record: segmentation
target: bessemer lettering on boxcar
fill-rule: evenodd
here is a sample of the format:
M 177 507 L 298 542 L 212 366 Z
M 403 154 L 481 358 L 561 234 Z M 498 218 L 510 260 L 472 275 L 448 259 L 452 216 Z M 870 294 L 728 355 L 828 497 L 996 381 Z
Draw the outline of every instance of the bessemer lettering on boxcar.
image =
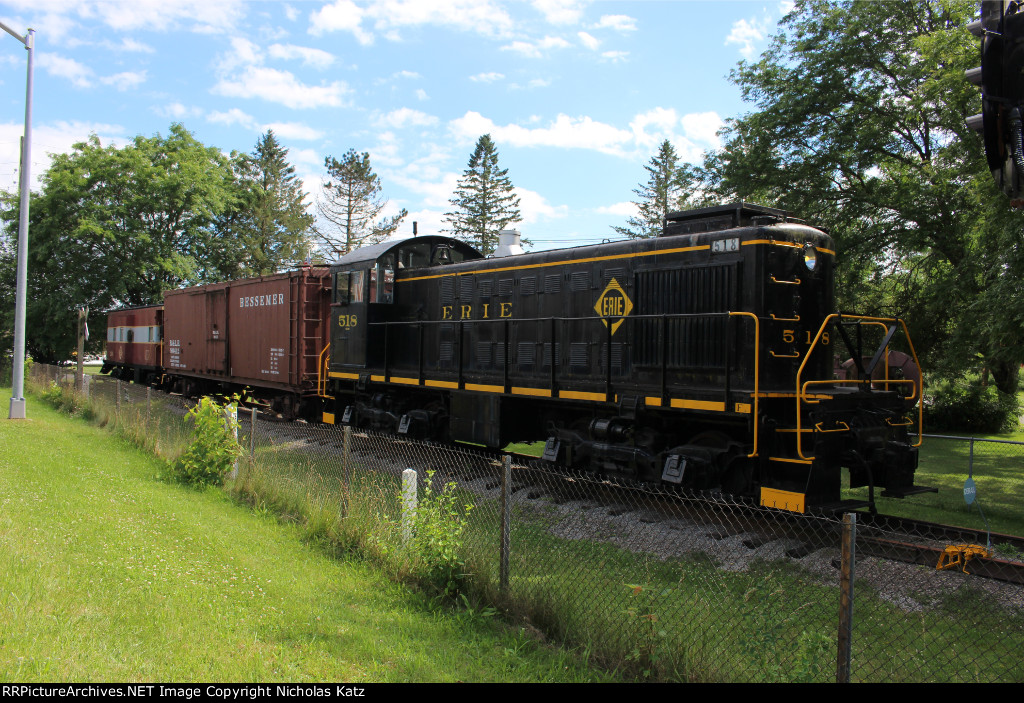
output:
M 284 294 L 278 292 L 277 294 L 254 296 L 245 296 L 239 297 L 239 303 L 241 308 L 252 307 L 257 307 L 273 305 L 284 305 Z

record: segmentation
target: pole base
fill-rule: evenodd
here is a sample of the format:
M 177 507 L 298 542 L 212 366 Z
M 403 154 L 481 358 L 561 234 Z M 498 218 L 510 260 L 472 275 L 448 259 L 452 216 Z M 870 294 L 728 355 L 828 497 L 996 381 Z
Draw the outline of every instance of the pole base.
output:
M 12 397 L 10 401 L 9 419 L 26 419 L 26 402 L 24 398 L 14 398 Z

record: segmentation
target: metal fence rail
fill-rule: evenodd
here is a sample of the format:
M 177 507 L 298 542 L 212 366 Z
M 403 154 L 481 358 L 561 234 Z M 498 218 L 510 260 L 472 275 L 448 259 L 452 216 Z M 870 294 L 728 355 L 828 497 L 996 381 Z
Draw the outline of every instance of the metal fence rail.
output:
M 436 491 L 453 482 L 457 508 L 453 520 L 469 592 L 522 618 L 541 635 L 587 647 L 596 658 L 623 663 L 637 673 L 671 679 L 719 681 L 1023 681 L 1024 587 L 953 570 L 899 561 L 900 551 L 928 541 L 929 536 L 856 523 L 856 516 L 786 514 L 712 495 L 693 495 L 554 472 L 538 461 L 513 460 L 470 448 L 433 445 L 332 426 L 278 422 L 244 409 L 239 412 L 239 441 L 252 458 L 238 479 L 258 506 L 264 500 L 299 518 L 331 525 L 332 534 L 387 554 L 399 554 L 403 543 L 402 470 L 414 469 L 422 501 L 428 480 Z M 187 400 L 133 384 L 94 378 L 89 390 L 96 413 L 168 449 L 188 443 Z M 1019 519 L 1020 501 L 995 496 L 997 484 L 1012 494 L 1024 457 L 1024 447 L 966 440 L 931 437 L 921 466 L 962 461 L 977 481 L 979 498 L 990 520 Z M 963 503 L 961 487 L 953 485 L 931 503 L 970 523 L 977 518 Z M 34 365 L 33 378 L 40 384 L 70 382 L 65 371 Z

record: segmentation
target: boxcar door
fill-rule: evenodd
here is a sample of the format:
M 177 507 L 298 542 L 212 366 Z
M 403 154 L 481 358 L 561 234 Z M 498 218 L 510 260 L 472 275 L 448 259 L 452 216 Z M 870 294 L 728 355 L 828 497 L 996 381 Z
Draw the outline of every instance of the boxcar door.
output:
M 209 290 L 206 298 L 207 306 L 208 339 L 206 364 L 207 372 L 222 374 L 227 373 L 227 288 Z

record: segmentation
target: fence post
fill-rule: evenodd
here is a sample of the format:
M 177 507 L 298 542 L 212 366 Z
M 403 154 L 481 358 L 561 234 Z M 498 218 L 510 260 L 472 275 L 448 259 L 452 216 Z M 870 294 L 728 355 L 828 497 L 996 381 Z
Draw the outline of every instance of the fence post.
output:
M 237 404 L 233 403 L 225 406 L 224 410 L 225 424 L 225 429 L 231 431 L 234 441 L 237 445 L 238 437 Z M 233 480 L 237 478 L 238 474 L 238 458 L 232 463 L 232 469 L 228 475 L 228 478 Z
M 251 407 L 250 430 L 250 448 L 249 446 L 250 454 L 250 460 L 255 461 L 255 436 L 257 417 L 257 411 L 256 407 Z
M 502 459 L 501 498 L 501 527 L 499 584 L 502 595 L 507 595 L 509 583 L 510 528 L 511 522 L 511 490 L 512 486 L 511 473 L 511 456 L 506 454 Z
M 118 378 L 115 383 L 115 413 L 119 420 L 120 415 L 121 397 L 121 382 Z
M 843 519 L 841 550 L 840 604 L 837 657 L 837 683 L 849 683 L 851 678 L 852 642 L 855 565 L 856 513 L 845 513 Z
M 148 429 L 151 419 L 151 394 L 152 388 L 147 385 L 146 392 L 146 405 L 147 403 L 146 411 L 146 425 Z
M 352 439 L 351 426 L 345 425 L 343 428 L 342 475 L 342 494 L 343 498 L 342 515 L 347 515 L 350 496 L 351 449 L 351 443 Z
M 402 535 L 403 543 L 407 543 L 411 540 L 417 505 L 417 473 L 413 468 L 408 468 L 403 471 L 402 478 Z

